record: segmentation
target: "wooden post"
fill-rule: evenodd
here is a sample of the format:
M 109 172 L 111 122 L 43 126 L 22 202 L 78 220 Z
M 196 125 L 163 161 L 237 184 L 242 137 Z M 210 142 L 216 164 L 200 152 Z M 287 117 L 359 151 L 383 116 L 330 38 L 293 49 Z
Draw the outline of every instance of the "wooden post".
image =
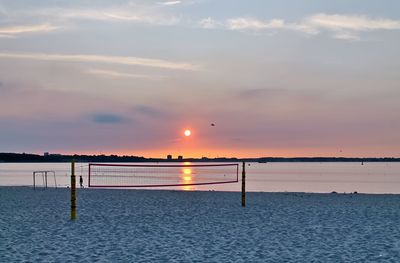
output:
M 246 195 L 245 190 L 245 180 L 246 176 L 245 167 L 245 162 L 243 162 L 242 173 L 242 207 L 245 207 L 245 199 Z
M 71 220 L 75 220 L 76 218 L 76 186 L 75 167 L 75 162 L 76 161 L 72 160 L 71 165 L 71 216 Z
M 57 186 L 56 175 L 54 171 L 53 173 L 55 185 L 56 190 L 57 188 Z
M 33 181 L 34 191 L 36 189 L 35 176 L 35 172 L 33 172 Z
M 45 189 L 47 189 L 48 185 L 47 172 L 46 170 L 45 172 Z

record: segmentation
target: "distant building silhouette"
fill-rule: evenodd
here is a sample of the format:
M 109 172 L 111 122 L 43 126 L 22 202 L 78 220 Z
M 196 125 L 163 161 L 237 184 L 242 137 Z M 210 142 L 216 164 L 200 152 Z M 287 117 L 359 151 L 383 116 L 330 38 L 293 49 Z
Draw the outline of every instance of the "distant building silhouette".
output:
M 43 156 L 49 156 L 49 152 L 44 152 Z
M 179 155 L 181 156 L 178 156 L 178 161 L 182 161 L 183 160 L 183 156 Z
M 172 155 L 168 154 L 170 155 L 167 155 L 167 160 L 172 160 Z

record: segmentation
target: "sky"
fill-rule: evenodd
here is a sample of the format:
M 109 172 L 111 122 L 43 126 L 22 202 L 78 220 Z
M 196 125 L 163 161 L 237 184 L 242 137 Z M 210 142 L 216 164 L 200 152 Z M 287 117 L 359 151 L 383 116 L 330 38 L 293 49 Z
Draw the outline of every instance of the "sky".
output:
M 240 1 L 236 0 L 126 1 L 0 0 L 0 152 L 111 154 L 164 157 L 168 154 L 195 157 L 339 156 L 348 157 L 400 157 L 400 2 L 396 0 L 318 0 L 276 0 Z M 192 131 L 190 138 L 183 135 L 185 128 Z

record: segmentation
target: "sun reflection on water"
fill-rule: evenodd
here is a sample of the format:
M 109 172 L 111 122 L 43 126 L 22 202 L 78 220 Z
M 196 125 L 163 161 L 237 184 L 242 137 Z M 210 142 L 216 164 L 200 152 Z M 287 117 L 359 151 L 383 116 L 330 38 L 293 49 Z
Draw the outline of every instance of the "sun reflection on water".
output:
M 191 184 L 192 182 L 192 168 L 188 167 L 184 167 L 183 169 L 182 167 L 181 179 L 181 183 L 184 184 Z M 184 185 L 183 188 L 184 191 L 194 190 L 193 186 L 189 185 Z M 192 163 L 188 162 L 185 162 L 184 165 L 189 165 Z

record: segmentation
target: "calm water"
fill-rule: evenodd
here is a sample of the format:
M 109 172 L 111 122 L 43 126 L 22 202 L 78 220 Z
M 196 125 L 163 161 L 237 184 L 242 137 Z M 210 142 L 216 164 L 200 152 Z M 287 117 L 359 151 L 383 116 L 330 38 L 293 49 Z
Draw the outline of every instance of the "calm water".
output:
M 250 163 L 246 165 L 246 173 L 247 175 L 246 186 L 247 191 L 275 192 L 281 192 L 285 191 L 294 192 L 344 192 L 348 193 L 356 191 L 360 193 L 400 193 L 400 163 L 366 163 L 362 165 L 359 163 Z M 0 163 L 0 185 L 19 185 L 32 186 L 33 179 L 32 172 L 39 170 L 50 170 L 55 171 L 56 177 L 56 182 L 58 187 L 65 187 L 69 184 L 70 168 L 70 163 Z M 240 191 L 241 187 L 241 183 L 234 183 L 232 184 L 197 186 L 169 187 L 164 189 L 195 190 Z M 76 163 L 76 174 L 83 176 L 85 186 L 87 182 L 88 165 L 84 163 Z M 48 185 L 54 187 L 55 183 L 52 175 L 48 176 Z M 43 185 L 42 177 L 37 176 L 37 184 Z

